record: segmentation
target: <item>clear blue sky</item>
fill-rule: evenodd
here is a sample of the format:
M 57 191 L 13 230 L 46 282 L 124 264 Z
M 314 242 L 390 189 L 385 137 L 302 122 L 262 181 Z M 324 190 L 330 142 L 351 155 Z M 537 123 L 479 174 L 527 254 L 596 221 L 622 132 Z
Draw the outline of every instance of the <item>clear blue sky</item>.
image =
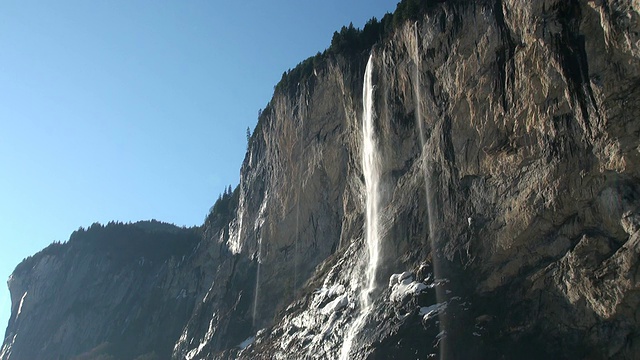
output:
M 379 18 L 395 9 L 395 0 L 261 1 L 166 0 L 162 1 L 101 0 L 89 1 L 39 1 L 7 0 L 0 2 L 0 277 L 0 329 L 4 335 L 11 304 L 4 281 L 22 259 L 40 250 L 53 241 L 66 241 L 73 230 L 98 222 L 154 219 L 188 226 L 201 224 L 211 205 L 226 186 L 239 183 L 239 169 L 246 150 L 246 128 L 255 126 L 258 110 L 266 105 L 282 72 L 329 46 L 333 31 L 350 22 L 361 28 L 373 15 Z

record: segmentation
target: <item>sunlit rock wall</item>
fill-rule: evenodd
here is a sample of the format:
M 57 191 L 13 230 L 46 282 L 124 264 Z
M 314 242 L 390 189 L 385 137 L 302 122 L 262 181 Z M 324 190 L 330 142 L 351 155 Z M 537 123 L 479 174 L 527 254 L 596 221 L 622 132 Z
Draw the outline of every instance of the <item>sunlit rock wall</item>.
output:
M 422 21 L 407 24 L 374 50 L 377 112 L 383 172 L 382 210 L 384 260 L 379 272 L 377 307 L 352 348 L 351 357 L 405 358 L 412 355 L 454 358 L 630 358 L 640 357 L 637 341 L 638 271 L 638 229 L 640 198 L 640 111 L 639 6 L 637 2 L 557 1 L 524 2 L 505 1 L 445 2 L 437 5 Z M 241 353 L 243 357 L 286 358 L 297 351 L 311 358 L 336 358 L 342 351 L 345 334 L 359 312 L 358 289 L 351 286 L 352 271 L 359 271 L 357 260 L 367 256 L 357 235 L 328 260 L 275 327 L 260 334 L 251 347 Z M 401 302 L 392 301 L 393 286 L 386 283 L 391 274 L 408 270 L 428 288 Z M 437 303 L 449 305 L 440 315 L 424 319 L 426 309 Z M 434 272 L 447 282 L 433 281 Z M 424 144 L 420 141 L 420 125 L 422 121 Z M 340 298 L 340 310 L 332 310 Z M 356 214 L 365 211 L 361 202 Z M 352 158 L 358 158 L 357 145 Z

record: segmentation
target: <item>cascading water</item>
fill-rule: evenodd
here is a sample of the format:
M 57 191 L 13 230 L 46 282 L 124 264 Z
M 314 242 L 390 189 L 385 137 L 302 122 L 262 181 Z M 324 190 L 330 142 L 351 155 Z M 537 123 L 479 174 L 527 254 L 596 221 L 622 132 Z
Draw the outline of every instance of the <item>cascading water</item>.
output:
M 296 231 L 293 262 L 294 260 L 294 279 L 292 291 L 295 293 L 298 283 L 298 263 L 300 235 L 300 194 L 302 194 L 302 162 L 301 160 L 297 162 L 297 183 L 296 214 L 295 220 L 296 224 Z M 303 141 L 302 139 L 304 127 L 304 119 L 302 103 L 303 103 L 303 96 L 302 93 L 298 99 L 298 104 L 297 104 L 299 111 L 298 120 L 299 118 L 299 124 L 297 128 L 297 133 L 298 153 L 303 155 Z
M 371 54 L 366 67 L 363 88 L 363 114 L 362 118 L 363 134 L 362 165 L 365 183 L 366 196 L 365 242 L 368 252 L 368 261 L 361 286 L 360 295 L 361 309 L 358 317 L 349 329 L 341 350 L 340 360 L 347 360 L 355 336 L 364 324 L 367 316 L 371 310 L 373 292 L 376 287 L 376 274 L 378 267 L 380 246 L 378 224 L 378 213 L 380 170 L 380 164 L 374 125 L 375 114 L 373 97 L 374 89 L 372 77 L 373 67 L 373 54 Z
M 427 208 L 428 225 L 429 237 L 432 254 L 432 260 L 434 279 L 442 279 L 440 262 L 436 253 L 436 245 L 437 247 L 436 234 L 437 230 L 435 222 L 435 215 L 434 200 L 432 196 L 432 180 L 428 173 L 425 148 L 426 142 L 424 127 L 422 119 L 422 98 L 420 88 L 420 66 L 418 26 L 416 22 L 415 27 L 415 34 L 413 50 L 413 54 L 415 66 L 414 92 L 416 105 L 415 118 L 418 127 L 424 168 L 425 189 Z M 441 334 L 445 334 L 446 320 L 443 312 L 438 312 L 439 322 L 439 329 Z M 445 296 L 441 287 L 436 287 L 436 299 L 438 304 L 445 302 Z M 440 359 L 446 359 L 445 348 L 446 337 L 443 337 L 441 343 Z
M 376 272 L 378 267 L 380 246 L 379 242 L 378 221 L 378 203 L 380 172 L 380 167 L 374 127 L 374 109 L 372 75 L 372 56 L 370 56 L 366 69 L 363 90 L 363 148 L 362 163 L 365 181 L 366 195 L 366 210 L 365 239 L 369 256 L 368 264 L 365 275 L 367 280 L 367 286 L 365 291 L 361 293 L 361 298 L 363 303 L 367 308 L 371 303 L 371 297 L 376 286 Z
M 296 230 L 294 252 L 293 260 L 294 262 L 294 273 L 293 292 L 297 288 L 298 280 L 298 269 L 297 264 L 299 253 L 300 229 L 299 221 L 300 215 L 300 201 L 299 197 L 302 192 L 302 177 L 299 169 L 298 185 L 297 183 L 298 188 L 296 206 L 296 215 L 295 219 L 296 225 Z M 300 144 L 299 150 L 301 154 L 302 147 Z M 302 142 L 300 139 L 299 142 L 301 144 Z M 300 169 L 300 166 L 297 168 Z

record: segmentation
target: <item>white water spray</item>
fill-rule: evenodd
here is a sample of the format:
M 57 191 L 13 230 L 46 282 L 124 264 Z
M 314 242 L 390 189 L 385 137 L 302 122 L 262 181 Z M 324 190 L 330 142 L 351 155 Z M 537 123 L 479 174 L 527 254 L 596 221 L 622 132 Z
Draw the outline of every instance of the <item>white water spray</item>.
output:
M 376 285 L 376 272 L 378 267 L 380 246 L 379 242 L 378 219 L 378 203 L 380 172 L 380 163 L 378 155 L 374 125 L 374 109 L 372 77 L 372 56 L 370 56 L 366 69 L 363 90 L 363 150 L 362 163 L 365 180 L 366 196 L 366 211 L 365 238 L 369 256 L 369 260 L 366 272 L 367 286 L 365 291 L 361 293 L 362 302 L 368 307 L 371 303 L 371 297 Z
M 363 134 L 362 165 L 365 183 L 366 197 L 365 241 L 368 252 L 368 261 L 364 276 L 363 290 L 360 291 L 360 299 L 362 307 L 359 315 L 350 328 L 341 350 L 340 360 L 348 360 L 354 337 L 364 324 L 367 316 L 371 310 L 373 293 L 376 287 L 376 273 L 378 268 L 380 247 L 378 224 L 378 215 L 380 168 L 374 122 L 375 116 L 373 95 L 374 89 L 372 77 L 373 65 L 373 55 L 370 56 L 366 67 L 363 88 L 363 114 L 362 118 Z

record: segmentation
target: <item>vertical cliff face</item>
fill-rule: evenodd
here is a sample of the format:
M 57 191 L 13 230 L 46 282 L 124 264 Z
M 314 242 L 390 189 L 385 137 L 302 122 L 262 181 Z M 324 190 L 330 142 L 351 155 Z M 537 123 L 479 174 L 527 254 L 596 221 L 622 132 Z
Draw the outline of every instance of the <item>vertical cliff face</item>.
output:
M 212 358 L 397 358 L 437 356 L 444 358 L 638 358 L 638 264 L 640 228 L 640 6 L 637 1 L 481 0 L 477 1 L 432 1 L 417 19 L 398 22 L 370 51 L 324 57 L 299 81 L 281 83 L 260 117 L 241 170 L 241 185 L 228 197 L 224 214 L 216 212 L 204 223 L 202 236 L 178 252 L 166 252 L 150 265 L 138 265 L 149 250 L 142 248 L 117 267 L 100 253 L 88 257 L 79 240 L 60 245 L 60 251 L 47 250 L 19 266 L 10 282 L 13 308 L 1 359 L 74 357 L 95 358 L 101 352 L 123 359 L 142 355 L 191 359 Z M 363 82 L 368 56 L 372 56 L 373 124 L 378 165 L 377 215 L 365 215 L 370 177 L 363 175 Z M 374 268 L 365 231 L 366 216 L 376 216 L 380 251 Z M 44 318 L 49 325 L 36 329 Z
M 214 245 L 222 247 L 225 259 L 233 259 L 226 273 L 216 272 L 218 279 L 207 293 L 205 301 L 198 305 L 199 313 L 191 319 L 176 347 L 175 357 L 199 358 L 211 356 L 223 350 L 236 347 L 259 329 L 272 324 L 275 314 L 294 299 L 317 265 L 332 254 L 343 244 L 347 244 L 362 231 L 359 161 L 357 157 L 359 120 L 357 114 L 359 101 L 353 98 L 353 88 L 358 86 L 364 65 L 357 61 L 351 63 L 341 60 L 339 64 L 327 63 L 309 83 L 301 84 L 294 90 L 277 92 L 267 108 L 263 111 L 242 167 L 237 211 L 226 232 L 212 236 Z
M 373 50 L 377 125 L 382 171 L 380 230 L 384 249 L 378 275 L 378 291 L 373 293 L 375 308 L 357 332 L 350 350 L 343 345 L 363 311 L 361 283 L 355 282 L 368 259 L 360 231 L 353 231 L 310 281 L 301 298 L 284 311 L 278 325 L 262 333 L 241 357 L 287 358 L 290 353 L 302 353 L 311 358 L 364 357 L 398 358 L 439 353 L 446 358 L 540 357 L 571 358 L 633 358 L 638 356 L 636 311 L 638 303 L 637 258 L 639 189 L 638 52 L 638 4 L 630 2 L 547 1 L 543 2 L 481 1 L 437 3 L 421 21 L 406 23 Z M 351 141 L 355 213 L 363 214 L 363 187 L 359 165 L 360 134 Z M 355 104 L 350 113 L 360 114 L 357 85 L 345 97 Z M 359 217 L 353 221 L 361 226 L 365 222 Z

